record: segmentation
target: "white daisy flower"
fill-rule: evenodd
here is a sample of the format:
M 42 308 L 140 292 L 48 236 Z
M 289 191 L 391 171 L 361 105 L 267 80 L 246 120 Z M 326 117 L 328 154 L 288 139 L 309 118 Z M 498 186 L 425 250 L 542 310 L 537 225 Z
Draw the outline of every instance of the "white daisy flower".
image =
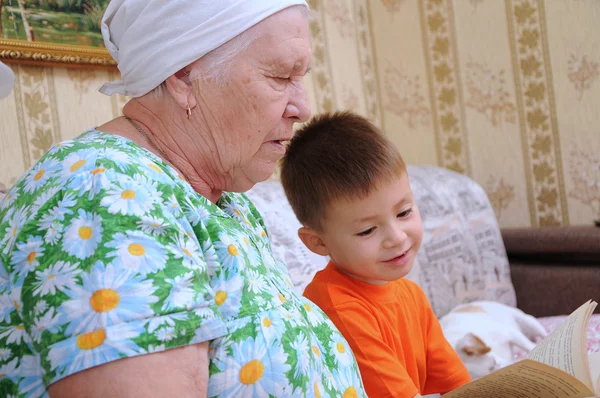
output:
M 104 266 L 101 262 L 97 262 L 88 273 L 80 273 L 81 284 L 64 291 L 69 298 L 60 306 L 58 311 L 68 325 L 64 334 L 68 335 L 77 334 L 146 318 L 154 315 L 151 305 L 159 300 L 154 294 L 155 290 L 151 280 L 147 280 L 130 269 L 114 266 L 110 264 Z
M 4 322 L 8 323 L 10 322 L 11 314 L 15 311 L 15 307 L 8 292 L 4 292 L 6 293 L 0 294 L 0 322 Z
M 18 370 L 17 367 L 19 360 L 18 358 L 14 358 L 14 359 L 7 363 L 0 365 L 0 374 L 4 375 L 4 377 L 9 378 L 15 378 L 19 376 Z
M 206 319 L 213 316 L 214 312 L 208 305 L 204 305 L 200 307 L 196 307 L 194 310 L 194 314 L 202 319 Z
M 36 304 L 34 308 L 35 314 L 38 315 L 42 314 L 43 313 L 47 310 L 48 306 L 47 302 L 44 300 L 39 300 Z
M 206 264 L 209 277 L 216 275 L 216 273 L 221 267 L 219 260 L 213 245 L 210 240 L 206 240 L 202 246 L 202 251 L 204 255 L 204 259 Z
M 0 258 L 0 292 L 3 292 L 10 288 L 10 277 L 1 257 Z
M 291 348 L 295 350 L 295 352 L 297 359 L 296 365 L 294 371 L 294 378 L 300 378 L 308 375 L 308 372 L 310 367 L 311 359 L 309 351 L 310 350 L 308 341 L 304 333 L 300 332 L 296 339 L 291 343 Z
M 320 313 L 318 312 L 318 308 L 312 303 L 307 300 L 304 300 L 303 308 L 304 308 L 307 317 L 311 325 L 311 326 L 315 327 L 319 325 L 322 321 L 322 317 Z
M 34 325 L 31 329 L 31 336 L 34 342 L 40 343 L 41 339 L 42 333 L 46 330 L 52 333 L 58 332 L 60 325 L 60 318 L 58 314 L 55 314 L 54 308 L 49 308 L 51 309 L 41 317 L 35 319 Z
M 41 237 L 33 236 L 30 235 L 27 241 L 23 243 L 17 243 L 17 249 L 13 254 L 11 261 L 11 265 L 13 265 L 20 277 L 24 277 L 29 272 L 39 265 L 39 259 L 44 253 L 43 241 Z
M 246 263 L 240 258 L 242 247 L 242 243 L 237 241 L 226 233 L 219 233 L 219 239 L 215 245 L 215 248 L 222 267 L 224 269 L 229 269 L 238 271 L 242 271 L 244 269 L 243 265 Z
M 189 269 L 199 269 L 202 273 L 205 269 L 206 265 L 202 259 L 202 256 L 196 243 L 185 234 L 180 233 L 175 239 L 175 242 L 170 247 L 176 259 L 182 259 L 182 265 Z
M 211 376 L 208 394 L 210 396 L 223 396 L 228 397 L 232 396 L 265 397 L 269 395 L 279 397 L 286 391 L 290 389 L 286 373 L 292 368 L 287 362 L 287 356 L 281 344 L 269 344 L 260 336 L 255 340 L 251 337 L 239 343 L 232 343 L 232 355 L 215 358 L 213 362 L 222 371 Z
M 139 175 L 132 178 L 125 179 L 119 183 L 114 183 L 102 199 L 100 204 L 108 208 L 108 212 L 112 214 L 133 215 L 141 217 L 146 213 L 153 209 L 156 197 L 151 196 L 147 188 L 147 180 Z
M 170 326 L 174 326 L 176 321 L 184 321 L 188 319 L 188 313 L 174 313 L 169 315 L 158 316 L 150 319 L 147 324 L 148 332 L 151 333 L 161 326 L 164 325 Z
M 193 305 L 196 292 L 193 287 L 193 280 L 194 274 L 190 272 L 183 275 L 179 275 L 172 279 L 168 278 L 164 280 L 172 286 L 169 294 L 164 303 L 162 308 L 166 311 L 171 310 L 187 310 Z
M 101 216 L 91 212 L 87 212 L 83 209 L 79 209 L 78 214 L 78 218 L 72 220 L 71 226 L 65 231 L 63 242 L 63 248 L 67 253 L 80 259 L 85 259 L 93 254 L 102 238 L 103 229 Z
M 196 226 L 199 222 L 205 223 L 211 218 L 211 214 L 205 206 L 201 205 L 194 205 L 190 200 L 186 198 L 186 200 L 184 204 L 185 214 L 186 217 L 191 224 L 191 225 Z
M 157 339 L 164 342 L 169 341 L 177 337 L 177 334 L 174 327 L 165 327 L 163 328 L 158 330 L 155 334 L 155 335 Z
M 48 151 L 49 155 L 54 155 L 63 151 L 73 146 L 75 141 L 71 140 L 67 140 L 56 144 L 51 147 Z
M 48 182 L 48 180 L 56 176 L 59 170 L 59 163 L 52 159 L 49 158 L 37 163 L 31 170 L 30 170 L 25 179 L 24 191 L 28 193 L 32 193 Z
M 147 234 L 163 236 L 166 233 L 165 228 L 167 224 L 164 219 L 152 216 L 144 217 L 136 223 L 141 230 L 141 231 Z
M 25 393 L 27 397 L 40 397 L 46 395 L 45 392 L 46 389 L 42 379 L 40 376 L 43 372 L 41 365 L 39 356 L 35 355 L 24 355 L 20 360 L 19 367 L 16 372 L 22 378 L 19 382 L 19 393 Z
M 214 296 L 214 300 L 224 318 L 235 318 L 238 314 L 240 310 L 243 287 L 243 281 L 239 275 L 233 275 L 226 279 L 225 272 L 223 272 L 219 277 L 211 280 L 212 288 Z
M 314 371 L 311 380 L 311 389 L 308 390 L 311 391 L 311 396 L 324 398 L 328 398 L 330 397 L 325 388 L 322 381 L 322 373 Z
M 337 382 L 336 390 L 344 396 L 354 397 L 358 397 L 361 395 L 358 393 L 363 391 L 362 384 L 358 370 L 353 367 L 355 366 L 338 366 L 333 372 L 334 383 Z
M 20 196 L 20 192 L 16 188 L 12 188 L 0 201 L 0 210 L 3 210 L 8 207 L 12 205 L 16 199 Z
M 113 236 L 113 240 L 107 243 L 106 247 L 117 249 L 108 253 L 108 257 L 116 257 L 115 262 L 115 266 L 131 269 L 140 274 L 145 275 L 159 271 L 165 268 L 167 259 L 167 251 L 152 237 L 147 235 L 140 231 L 128 231 L 125 233 L 117 233 Z
M 74 338 L 69 338 L 58 342 L 51 346 L 48 355 L 51 367 L 56 370 L 57 374 L 72 374 L 91 367 L 127 357 L 135 356 L 145 352 L 133 340 L 140 336 L 145 330 L 136 323 L 123 323 L 107 329 L 98 329 L 81 334 Z
M 47 244 L 54 245 L 61 239 L 62 235 L 62 224 L 52 223 L 47 229 L 46 233 L 44 236 L 44 240 Z
M 0 363 L 6 362 L 8 359 L 12 357 L 12 355 L 13 355 L 11 350 L 7 348 L 0 348 Z
M 124 170 L 129 166 L 131 162 L 131 157 L 127 153 L 115 148 L 110 147 L 100 150 L 99 157 L 109 160 L 115 163 L 115 164 L 119 169 Z
M 1 243 L 5 246 L 3 252 L 4 254 L 8 254 L 12 249 L 21 230 L 21 229 L 28 220 L 30 213 L 28 207 L 21 207 L 14 211 L 14 213 L 9 221 L 9 226 L 5 230 L 5 235 Z M 9 219 L 8 215 L 4 216 Z
M 167 201 L 166 206 L 168 208 L 169 208 L 173 215 L 177 218 L 179 218 L 182 212 L 182 209 L 175 195 L 171 195 Z
M 47 203 L 56 193 L 60 191 L 61 187 L 55 186 L 53 187 L 52 187 L 46 191 L 41 193 L 35 200 L 31 208 L 32 213 L 37 213 L 39 209 Z
M 67 180 L 76 173 L 88 171 L 95 168 L 97 156 L 98 156 L 98 150 L 94 148 L 89 148 L 85 149 L 81 149 L 66 156 L 62 163 L 62 180 L 65 181 Z
M 0 334 L 0 338 L 7 337 L 6 343 L 7 345 L 12 344 L 19 344 L 23 341 L 27 342 L 27 337 L 24 324 L 18 325 L 12 325 L 6 328 L 4 328 Z
M 248 270 L 246 274 L 246 278 L 248 281 L 249 289 L 252 293 L 256 294 L 267 291 L 267 286 L 266 282 L 264 278 L 258 271 L 252 270 Z
M 40 295 L 44 296 L 50 294 L 54 295 L 58 289 L 58 291 L 63 291 L 66 289 L 73 289 L 76 285 L 76 278 L 80 271 L 78 268 L 79 263 L 72 264 L 68 262 L 59 261 L 42 271 L 36 271 L 36 277 L 35 288 L 33 292 L 34 296 Z
M 338 334 L 333 334 L 332 339 L 330 345 L 331 350 L 334 354 L 336 363 L 340 366 L 349 366 L 353 364 L 353 358 L 351 350 L 348 345 L 348 344 L 342 336 Z
M 285 334 L 285 326 L 282 319 L 277 313 L 273 312 L 269 312 L 261 316 L 260 321 L 257 325 L 256 329 L 259 334 L 261 333 L 269 343 L 276 338 Z
M 112 183 L 118 179 L 118 175 L 111 169 L 101 164 L 100 165 L 96 165 L 88 170 L 83 170 L 70 177 L 68 184 L 68 188 L 78 191 L 78 196 L 82 196 L 84 194 L 89 192 L 88 199 L 91 200 L 99 193 L 103 190 L 108 190 L 111 186 Z

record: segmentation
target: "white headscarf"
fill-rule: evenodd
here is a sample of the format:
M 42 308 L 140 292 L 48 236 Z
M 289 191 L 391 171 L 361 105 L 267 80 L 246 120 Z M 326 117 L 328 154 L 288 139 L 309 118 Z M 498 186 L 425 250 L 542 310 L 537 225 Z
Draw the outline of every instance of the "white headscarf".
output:
M 7 97 L 11 91 L 13 87 L 15 79 L 15 76 L 11 68 L 1 62 L 0 63 L 0 99 Z
M 104 84 L 99 90 L 108 96 L 117 93 L 134 97 L 142 96 L 155 88 L 170 76 L 238 35 L 254 25 L 277 12 L 294 5 L 306 5 L 305 0 L 111 0 L 102 19 L 101 29 L 106 47 L 116 61 L 123 80 Z

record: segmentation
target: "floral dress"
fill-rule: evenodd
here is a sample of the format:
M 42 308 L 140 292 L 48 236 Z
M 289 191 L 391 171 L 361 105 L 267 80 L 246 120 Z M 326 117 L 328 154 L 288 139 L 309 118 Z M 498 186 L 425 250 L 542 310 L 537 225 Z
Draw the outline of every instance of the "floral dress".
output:
M 365 395 L 358 368 L 349 346 L 328 318 L 311 302 L 295 293 L 285 265 L 274 259 L 262 218 L 244 194 L 224 193 L 216 205 L 197 193 L 170 166 L 129 140 L 92 129 L 76 139 L 53 146 L 18 182 L 0 202 L 0 396 L 43 397 L 47 386 L 73 373 L 115 360 L 210 340 L 210 359 L 208 393 L 209 397 L 325 396 L 361 397 Z

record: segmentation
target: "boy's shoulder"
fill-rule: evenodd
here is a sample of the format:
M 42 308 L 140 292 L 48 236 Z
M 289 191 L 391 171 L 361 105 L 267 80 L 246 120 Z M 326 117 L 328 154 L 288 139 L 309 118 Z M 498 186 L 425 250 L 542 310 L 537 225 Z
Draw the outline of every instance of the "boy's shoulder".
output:
M 338 271 L 331 262 L 322 270 L 317 272 L 310 283 L 305 288 L 303 295 L 316 304 L 325 312 L 330 308 L 337 307 L 351 303 L 361 303 L 366 301 L 362 290 L 356 287 L 349 278 Z

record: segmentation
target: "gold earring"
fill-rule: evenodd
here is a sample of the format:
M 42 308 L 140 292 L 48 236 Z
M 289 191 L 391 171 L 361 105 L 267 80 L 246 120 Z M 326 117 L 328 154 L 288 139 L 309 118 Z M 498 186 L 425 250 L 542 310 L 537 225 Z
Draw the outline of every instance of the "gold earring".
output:
M 186 115 L 188 120 L 191 120 L 192 116 L 192 111 L 188 102 L 186 105 Z

